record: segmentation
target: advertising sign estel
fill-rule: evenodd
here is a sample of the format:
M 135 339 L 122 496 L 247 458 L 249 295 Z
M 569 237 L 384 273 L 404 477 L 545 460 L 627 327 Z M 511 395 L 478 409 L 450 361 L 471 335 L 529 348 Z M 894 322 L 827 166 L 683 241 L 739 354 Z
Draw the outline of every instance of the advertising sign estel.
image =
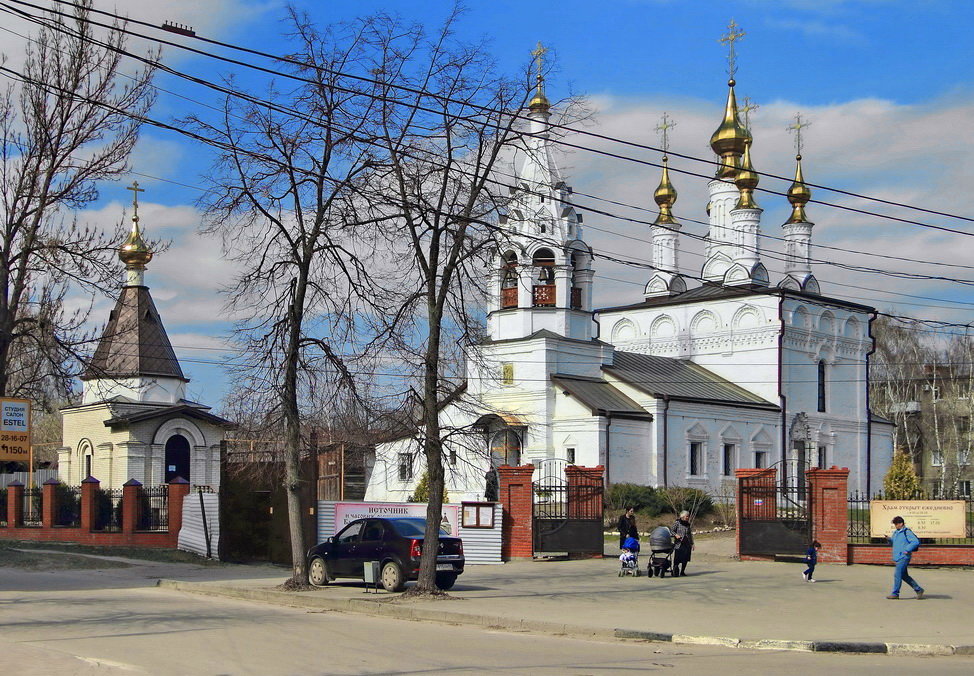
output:
M 887 537 L 893 528 L 891 521 L 896 516 L 902 516 L 906 525 L 920 538 L 966 538 L 966 500 L 916 500 L 888 501 L 872 500 L 870 504 L 870 537 L 877 538 Z
M 384 518 L 401 517 L 426 518 L 427 503 L 350 502 L 336 502 L 335 507 L 335 534 L 352 521 L 363 518 Z M 460 505 L 444 504 L 442 510 L 441 528 L 449 534 L 454 536 L 458 535 L 460 524 Z
M 31 401 L 22 399 L 1 398 L 0 403 L 0 461 L 7 461 L 28 462 L 30 456 L 31 434 Z

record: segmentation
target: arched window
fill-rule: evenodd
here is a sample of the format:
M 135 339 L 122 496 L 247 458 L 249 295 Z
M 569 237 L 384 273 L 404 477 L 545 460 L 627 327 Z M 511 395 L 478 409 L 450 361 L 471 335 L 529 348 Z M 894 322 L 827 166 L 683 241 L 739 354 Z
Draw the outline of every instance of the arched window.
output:
M 581 258 L 577 252 L 573 252 L 571 256 L 571 308 L 575 310 L 582 310 L 582 290 L 578 283 L 576 274 L 581 263 Z
M 520 464 L 521 440 L 517 432 L 513 429 L 509 428 L 505 428 L 495 433 L 491 439 L 490 447 L 492 462 L 492 466 L 496 467 L 502 465 L 513 465 L 515 466 Z
M 501 283 L 501 309 L 516 308 L 518 304 L 517 293 L 517 287 L 518 283 L 517 274 L 517 257 L 515 253 L 510 252 L 504 255 Z
M 818 375 L 817 379 L 818 393 L 818 404 L 817 408 L 818 412 L 826 412 L 826 364 L 824 360 L 820 360 L 818 363 Z
M 542 248 L 535 253 L 532 261 L 537 282 L 533 290 L 533 306 L 555 306 L 555 284 L 554 265 L 555 261 L 554 254 L 550 249 Z

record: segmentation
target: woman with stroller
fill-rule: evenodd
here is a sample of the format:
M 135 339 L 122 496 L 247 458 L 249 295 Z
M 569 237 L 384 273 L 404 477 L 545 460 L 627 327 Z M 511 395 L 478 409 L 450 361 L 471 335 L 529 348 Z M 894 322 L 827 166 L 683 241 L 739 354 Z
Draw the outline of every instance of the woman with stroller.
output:
M 624 546 L 625 540 L 629 537 L 631 532 L 637 530 L 635 515 L 635 508 L 626 505 L 624 513 L 619 518 L 618 524 L 619 540 L 619 546 L 621 550 Z
M 685 510 L 680 512 L 679 517 L 670 530 L 673 534 L 676 541 L 674 548 L 674 557 L 672 577 L 685 576 L 687 563 L 691 560 L 691 553 L 695 547 L 692 532 L 690 521 L 690 513 Z

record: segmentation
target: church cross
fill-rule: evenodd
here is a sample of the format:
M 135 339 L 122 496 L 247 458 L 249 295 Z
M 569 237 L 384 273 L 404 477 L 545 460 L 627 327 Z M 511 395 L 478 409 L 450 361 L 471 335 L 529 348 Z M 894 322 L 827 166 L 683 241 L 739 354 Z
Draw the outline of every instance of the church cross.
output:
M 676 122 L 671 119 L 666 112 L 664 112 L 659 123 L 656 128 L 657 133 L 661 138 L 661 143 L 665 160 L 669 145 L 669 130 L 676 126 Z
M 134 181 L 132 185 L 125 188 L 133 192 L 133 207 L 134 209 L 133 218 L 138 221 L 138 193 L 145 192 L 145 189 L 140 189 L 137 181 Z
M 744 105 L 740 108 L 740 112 L 743 114 L 744 120 L 744 126 L 750 133 L 750 113 L 760 108 L 759 104 L 752 103 L 749 97 L 743 97 Z
M 536 63 L 537 69 L 537 81 L 540 88 L 543 78 L 543 59 L 545 54 L 549 51 L 548 48 L 544 47 L 540 40 L 538 41 L 536 49 L 531 52 L 533 59 Z
M 728 46 L 728 73 L 732 81 L 737 70 L 736 63 L 736 50 L 735 43 L 743 38 L 746 34 L 736 23 L 733 18 L 728 25 L 727 31 L 719 40 L 719 42 Z
M 795 122 L 787 127 L 789 131 L 795 134 L 795 142 L 796 154 L 800 159 L 803 148 L 802 129 L 809 127 L 813 123 L 806 121 L 804 121 L 800 113 L 796 113 L 795 118 Z

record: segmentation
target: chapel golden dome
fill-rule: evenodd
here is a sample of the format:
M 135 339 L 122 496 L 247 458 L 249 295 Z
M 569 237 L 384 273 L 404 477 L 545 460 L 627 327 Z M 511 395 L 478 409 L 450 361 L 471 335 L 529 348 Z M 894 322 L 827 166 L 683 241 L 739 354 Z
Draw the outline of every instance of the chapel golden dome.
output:
M 677 198 L 677 192 L 670 181 L 668 170 L 668 157 L 664 155 L 662 159 L 663 163 L 662 173 L 660 183 L 654 193 L 654 199 L 659 208 L 659 212 L 658 216 L 654 222 L 654 225 L 658 225 L 675 224 L 676 222 L 672 214 L 672 208 Z
M 750 155 L 751 139 L 748 138 L 744 149 L 743 156 L 740 163 L 740 168 L 737 172 L 735 179 L 735 183 L 740 192 L 739 198 L 734 209 L 755 209 L 759 208 L 753 197 L 753 193 L 759 182 L 759 177 L 753 168 Z
M 728 84 L 728 93 L 723 120 L 712 136 L 710 142 L 711 148 L 722 160 L 717 173 L 718 178 L 733 179 L 739 164 L 739 159 L 745 152 L 747 142 L 751 139 L 750 135 L 740 122 L 734 87 L 736 83 L 734 79 L 729 79 Z
M 133 186 L 126 188 L 133 191 L 133 207 L 132 226 L 129 236 L 119 249 L 118 254 L 120 260 L 130 269 L 142 269 L 151 261 L 153 254 L 142 236 L 139 225 L 140 221 L 138 213 L 138 193 L 145 191 L 139 188 L 138 182 L 134 182 Z
M 796 157 L 796 171 L 794 180 L 787 193 L 788 200 L 792 206 L 792 212 L 786 223 L 807 223 L 808 221 L 803 207 L 811 200 L 811 191 L 804 182 L 801 164 L 802 157 L 799 153 Z

